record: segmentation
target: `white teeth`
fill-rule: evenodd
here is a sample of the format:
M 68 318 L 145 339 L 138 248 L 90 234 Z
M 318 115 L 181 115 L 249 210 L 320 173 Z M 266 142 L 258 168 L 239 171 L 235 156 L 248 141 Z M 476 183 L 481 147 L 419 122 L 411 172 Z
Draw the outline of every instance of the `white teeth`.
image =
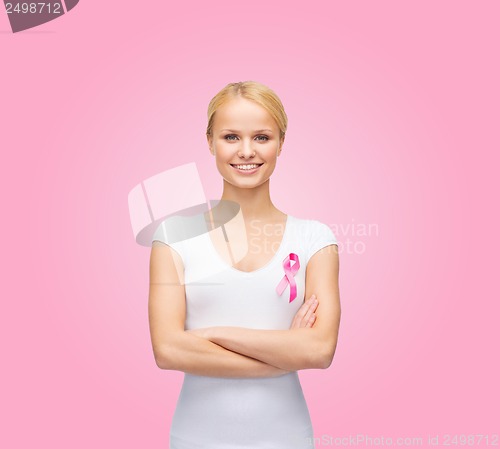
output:
M 235 165 L 236 168 L 243 170 L 249 170 L 257 168 L 260 165 L 254 164 L 251 164 L 247 165 Z

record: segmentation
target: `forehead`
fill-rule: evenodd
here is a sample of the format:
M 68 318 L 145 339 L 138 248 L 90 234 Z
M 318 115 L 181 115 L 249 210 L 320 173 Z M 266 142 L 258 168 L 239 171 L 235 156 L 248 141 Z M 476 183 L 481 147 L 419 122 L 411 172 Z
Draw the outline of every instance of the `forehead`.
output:
M 234 98 L 220 106 L 214 116 L 214 128 L 221 129 L 265 129 L 263 128 L 278 129 L 274 120 L 267 110 L 255 102 L 241 98 Z

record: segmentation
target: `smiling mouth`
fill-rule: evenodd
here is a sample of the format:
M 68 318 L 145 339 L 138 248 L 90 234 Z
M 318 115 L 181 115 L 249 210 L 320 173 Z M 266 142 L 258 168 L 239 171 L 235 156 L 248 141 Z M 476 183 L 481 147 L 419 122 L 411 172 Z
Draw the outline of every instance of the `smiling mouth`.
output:
M 242 170 L 252 170 L 257 168 L 264 164 L 262 163 L 258 164 L 229 164 L 233 167 Z

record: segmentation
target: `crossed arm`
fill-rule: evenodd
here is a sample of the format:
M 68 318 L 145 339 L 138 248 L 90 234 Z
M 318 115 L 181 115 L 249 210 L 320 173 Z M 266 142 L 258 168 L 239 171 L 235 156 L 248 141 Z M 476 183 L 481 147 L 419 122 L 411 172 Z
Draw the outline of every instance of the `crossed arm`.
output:
M 337 245 L 332 245 L 324 248 L 311 257 L 306 270 L 306 286 L 305 297 L 309 299 L 301 306 L 288 330 L 266 330 L 220 326 L 184 331 L 185 315 L 185 293 L 181 257 L 167 245 L 154 245 L 151 253 L 150 270 L 149 319 L 154 355 L 158 368 L 176 370 L 199 375 L 222 377 L 271 377 L 302 369 L 319 368 L 329 368 L 336 349 L 341 314 L 338 281 L 339 267 Z

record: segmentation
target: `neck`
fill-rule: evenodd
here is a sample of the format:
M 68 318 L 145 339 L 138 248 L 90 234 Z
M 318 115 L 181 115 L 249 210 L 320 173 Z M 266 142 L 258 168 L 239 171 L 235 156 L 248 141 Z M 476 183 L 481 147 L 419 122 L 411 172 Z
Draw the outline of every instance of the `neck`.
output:
M 266 182 L 254 188 L 242 188 L 236 187 L 224 181 L 223 193 L 221 199 L 231 201 L 238 203 L 245 221 L 257 219 L 268 219 L 275 216 L 280 213 L 271 201 L 269 189 L 269 178 Z

